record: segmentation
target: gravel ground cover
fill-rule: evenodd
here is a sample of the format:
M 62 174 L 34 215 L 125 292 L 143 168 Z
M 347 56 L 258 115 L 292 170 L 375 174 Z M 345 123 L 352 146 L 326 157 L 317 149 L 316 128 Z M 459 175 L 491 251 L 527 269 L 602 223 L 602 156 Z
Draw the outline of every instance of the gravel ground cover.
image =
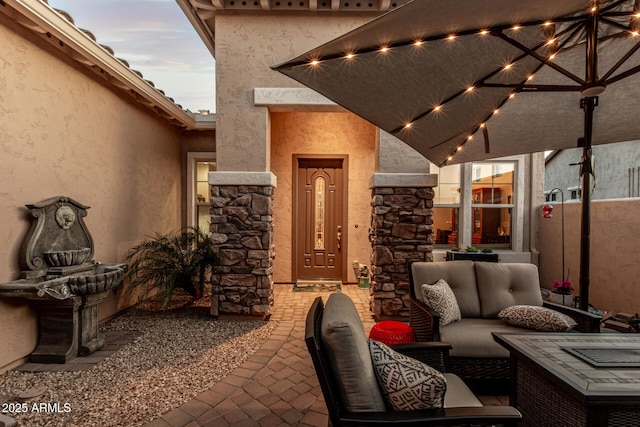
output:
M 90 370 L 81 372 L 49 372 L 33 373 L 10 371 L 0 375 L 0 402 L 20 404 L 23 412 L 6 413 L 22 426 L 140 426 L 173 409 L 210 387 L 250 357 L 268 338 L 276 326 L 276 322 L 216 320 L 209 316 L 207 308 L 190 306 L 165 311 L 140 308 L 129 311 L 102 325 L 102 329 L 137 331 L 141 334 L 133 343 L 126 345 Z M 23 404 L 16 398 L 19 393 L 38 387 L 46 389 L 45 393 Z

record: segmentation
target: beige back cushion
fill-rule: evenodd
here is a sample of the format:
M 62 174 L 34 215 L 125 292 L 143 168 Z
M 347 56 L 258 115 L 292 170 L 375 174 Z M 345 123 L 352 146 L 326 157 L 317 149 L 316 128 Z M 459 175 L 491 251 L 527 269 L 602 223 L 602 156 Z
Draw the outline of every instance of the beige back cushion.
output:
M 347 295 L 340 293 L 332 293 L 327 301 L 325 307 L 321 325 L 321 337 L 324 346 L 347 411 L 360 412 L 374 412 L 387 410 L 381 393 L 379 389 L 369 350 L 368 344 L 359 315 L 352 301 Z
M 480 302 L 476 285 L 476 275 L 473 261 L 447 261 L 445 262 L 415 262 L 411 264 L 413 282 L 412 284 L 416 297 L 422 301 L 422 290 L 421 288 L 423 284 L 433 284 L 443 278 L 449 285 L 455 295 L 462 317 L 480 317 L 481 313 L 480 306 Z
M 517 305 L 525 305 L 542 306 L 543 302 L 540 289 L 538 270 L 534 264 L 520 263 L 500 263 L 476 262 L 475 267 L 482 317 L 487 318 L 495 318 L 499 312 L 505 308 Z

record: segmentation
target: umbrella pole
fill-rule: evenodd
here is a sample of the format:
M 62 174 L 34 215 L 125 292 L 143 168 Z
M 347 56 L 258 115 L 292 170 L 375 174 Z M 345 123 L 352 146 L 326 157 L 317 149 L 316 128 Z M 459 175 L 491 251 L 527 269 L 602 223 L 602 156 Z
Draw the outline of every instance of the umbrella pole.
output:
M 580 309 L 588 312 L 589 304 L 590 264 L 590 230 L 591 214 L 590 210 L 591 200 L 592 149 L 593 112 L 598 100 L 598 97 L 586 97 L 581 100 L 582 107 L 585 113 L 585 120 L 583 154 L 581 162 L 582 190 L 581 232 L 580 255 L 580 275 L 579 279 L 580 297 Z

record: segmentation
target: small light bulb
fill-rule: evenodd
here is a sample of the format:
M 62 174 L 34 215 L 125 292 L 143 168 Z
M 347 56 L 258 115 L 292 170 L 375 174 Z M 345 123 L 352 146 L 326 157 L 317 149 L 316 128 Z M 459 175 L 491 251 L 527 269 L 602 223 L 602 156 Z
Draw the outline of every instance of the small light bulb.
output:
M 527 77 L 527 81 L 531 81 L 534 77 L 534 75 L 532 74 Z
M 499 114 L 499 110 L 497 107 L 493 112 L 494 116 L 495 115 Z
M 355 54 L 351 52 L 350 52 L 345 55 L 346 60 L 347 59 L 353 59 L 355 56 Z
M 631 35 L 634 37 L 636 37 L 640 35 L 640 32 L 636 30 L 635 31 L 631 31 Z
M 486 123 L 481 123 L 479 126 L 479 128 L 484 128 L 486 125 Z
M 545 21 L 542 25 L 546 27 L 551 25 L 554 24 L 550 21 Z
M 485 29 L 481 30 L 479 32 L 480 35 L 487 35 L 489 34 L 489 30 Z
M 320 61 L 315 59 L 313 60 L 311 60 L 309 64 L 313 66 L 316 66 L 320 64 Z
M 456 39 L 456 35 L 454 34 L 452 34 L 448 36 L 447 39 L 447 40 L 452 41 Z
M 511 69 L 513 65 L 512 63 L 508 63 L 510 64 L 506 64 L 503 68 L 504 71 Z
M 511 93 L 509 96 L 509 99 L 513 99 L 514 98 L 516 94 L 515 93 Z
M 419 39 L 417 40 L 415 40 L 414 43 L 415 46 L 420 46 L 424 44 L 424 41 Z
M 475 89 L 475 87 L 473 86 L 469 86 L 466 90 L 466 92 L 473 92 Z
M 449 161 L 453 159 L 453 156 L 450 156 L 446 159 Z
M 411 122 L 407 122 L 406 124 L 405 122 L 404 128 L 407 129 L 411 128 L 412 127 L 412 123 Z
M 514 31 L 517 31 L 521 29 L 521 26 L 517 24 L 514 25 L 510 28 Z
M 554 38 L 550 39 L 549 39 L 546 44 L 549 45 L 551 45 L 555 43 L 556 41 L 556 39 Z
M 388 52 L 390 48 L 387 46 L 381 46 L 379 50 L 380 52 L 384 53 Z
M 556 53 L 554 53 L 549 56 L 549 60 L 551 60 L 555 59 L 556 55 Z
M 468 141 L 474 140 L 473 139 L 473 135 L 468 135 L 467 140 Z
M 433 111 L 437 112 L 441 110 L 442 106 L 443 105 L 437 105 L 433 107 Z
M 462 150 L 462 146 L 458 146 L 456 150 L 457 151 L 461 151 Z

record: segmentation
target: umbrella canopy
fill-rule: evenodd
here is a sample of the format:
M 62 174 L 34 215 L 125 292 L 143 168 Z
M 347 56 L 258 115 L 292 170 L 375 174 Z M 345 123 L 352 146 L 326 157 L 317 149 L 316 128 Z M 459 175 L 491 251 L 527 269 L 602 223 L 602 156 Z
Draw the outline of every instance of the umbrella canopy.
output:
M 640 55 L 632 55 L 620 64 L 627 52 L 637 50 L 640 37 L 635 37 L 634 1 L 548 0 L 526 1 L 498 0 L 421 0 L 409 3 L 343 36 L 273 68 L 308 86 L 402 140 L 437 165 L 451 164 L 516 154 L 575 147 L 578 138 L 583 136 L 584 116 L 579 104 L 585 88 L 606 86 L 606 91 L 600 96 L 592 141 L 594 145 L 636 139 L 640 126 L 636 118 L 640 103 L 636 88 L 639 81 L 626 75 L 640 65 Z M 599 38 L 595 51 L 599 75 L 588 76 L 586 27 L 592 17 L 597 18 Z
M 591 145 L 638 139 L 640 135 L 640 101 L 636 71 L 640 71 L 640 37 L 636 27 L 640 0 L 547 0 L 525 1 L 501 0 L 421 0 L 411 2 L 311 51 L 273 67 L 362 117 L 405 142 L 438 166 L 512 155 L 584 146 L 583 171 L 590 172 Z M 588 305 L 589 184 L 587 172 L 583 177 L 583 220 L 581 268 L 581 309 Z

